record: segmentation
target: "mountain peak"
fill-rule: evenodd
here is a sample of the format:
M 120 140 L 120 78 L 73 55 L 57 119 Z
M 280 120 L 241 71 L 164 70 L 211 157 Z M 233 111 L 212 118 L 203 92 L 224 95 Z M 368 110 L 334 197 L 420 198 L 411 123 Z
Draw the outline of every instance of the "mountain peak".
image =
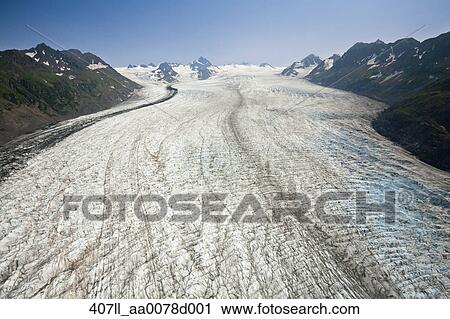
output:
M 312 54 L 310 54 L 304 58 L 299 62 L 302 63 L 305 68 L 309 67 L 313 65 L 317 65 L 321 63 L 322 61 L 319 56 Z
M 44 43 L 39 43 L 33 48 L 30 49 L 41 53 L 45 55 L 46 52 L 53 52 L 57 51 L 46 44 Z
M 158 80 L 162 80 L 169 83 L 175 82 L 178 75 L 178 73 L 177 72 L 173 70 L 171 63 L 167 62 L 164 62 L 159 64 L 158 68 L 154 71 L 153 70 L 154 77 Z
M 272 68 L 274 67 L 270 64 L 266 62 L 261 63 L 259 66 L 262 67 L 268 67 Z
M 293 63 L 288 67 L 283 70 L 281 74 L 285 76 L 296 76 L 300 75 L 302 76 L 306 76 L 312 68 L 319 65 L 324 62 L 317 56 L 313 54 L 310 54 L 304 58 L 299 62 L 295 62 Z
M 38 49 L 45 49 L 50 48 L 48 45 L 43 42 L 38 44 L 37 44 L 35 48 Z
M 193 64 L 198 63 L 203 65 L 207 67 L 212 66 L 212 63 L 207 59 L 202 56 L 200 56 L 197 60 L 193 62 Z
M 304 58 L 307 59 L 314 58 L 318 58 L 320 57 L 316 55 L 311 53 L 311 54 L 308 55 Z
M 215 71 L 209 68 L 213 66 L 211 62 L 207 59 L 202 56 L 200 56 L 197 60 L 192 62 L 190 65 L 191 70 L 196 71 L 197 71 L 199 80 L 204 80 L 209 78 L 214 72 Z
M 171 64 L 172 63 L 167 62 L 163 62 L 159 64 L 158 68 L 162 70 L 169 71 L 173 71 Z
M 337 60 L 341 58 L 342 57 L 338 54 L 333 54 L 330 58 L 334 60 Z

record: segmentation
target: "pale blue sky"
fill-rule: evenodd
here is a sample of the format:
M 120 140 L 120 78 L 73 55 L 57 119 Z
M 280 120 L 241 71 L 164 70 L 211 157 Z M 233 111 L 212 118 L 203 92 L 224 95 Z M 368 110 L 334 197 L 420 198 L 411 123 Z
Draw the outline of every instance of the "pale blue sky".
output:
M 97 54 L 114 66 L 131 64 L 168 61 L 189 62 L 202 54 L 216 64 L 247 61 L 253 63 L 268 62 L 275 65 L 286 65 L 312 52 L 325 57 L 337 52 L 342 53 L 357 41 L 370 42 L 379 39 L 387 42 L 402 38 L 421 26 L 426 27 L 412 37 L 422 40 L 450 30 L 450 0 L 404 1 L 375 0 L 370 1 L 342 0 L 334 1 L 266 0 L 190 1 L 186 0 L 142 1 L 30 1 L 14 0 L 2 4 L 0 15 L 0 50 L 12 48 L 28 48 L 43 41 L 52 46 L 56 46 L 26 28 L 27 23 L 66 48 L 77 48 Z

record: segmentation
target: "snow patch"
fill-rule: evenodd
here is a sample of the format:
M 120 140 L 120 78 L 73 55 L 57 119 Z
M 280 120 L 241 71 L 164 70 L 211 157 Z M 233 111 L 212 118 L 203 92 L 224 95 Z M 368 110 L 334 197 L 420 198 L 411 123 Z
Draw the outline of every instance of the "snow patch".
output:
M 373 55 L 372 58 L 367 61 L 367 65 L 375 65 L 376 63 L 375 61 L 377 57 L 376 55 Z
M 94 64 L 92 63 L 87 66 L 87 68 L 93 70 L 107 68 L 108 66 L 99 62 L 99 63 Z
M 332 58 L 328 58 L 324 60 L 324 70 L 328 70 L 332 68 L 334 64 L 334 60 Z
M 33 52 L 29 52 L 25 53 L 25 55 L 31 58 L 32 58 L 38 53 L 35 51 Z
M 398 76 L 404 72 L 402 71 L 395 71 L 395 72 L 391 74 L 381 81 L 380 83 L 383 83 L 392 79 Z
M 389 57 L 386 60 L 386 62 L 389 62 L 384 66 L 387 66 L 395 62 L 396 60 L 396 56 L 394 55 L 396 54 L 390 53 Z
M 379 78 L 383 75 L 382 74 L 380 71 L 379 73 L 374 75 L 370 76 L 370 79 L 374 79 Z

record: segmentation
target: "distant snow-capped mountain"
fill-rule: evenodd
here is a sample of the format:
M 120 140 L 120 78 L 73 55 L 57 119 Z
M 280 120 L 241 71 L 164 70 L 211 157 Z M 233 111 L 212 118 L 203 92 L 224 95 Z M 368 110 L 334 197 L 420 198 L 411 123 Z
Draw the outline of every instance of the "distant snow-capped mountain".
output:
M 212 76 L 215 72 L 215 71 L 211 62 L 205 58 L 204 57 L 200 57 L 200 58 L 192 62 L 190 65 L 191 70 L 195 71 L 199 74 L 197 76 L 199 80 L 203 80 L 207 79 Z
M 315 54 L 310 54 L 302 60 L 301 61 L 302 64 L 304 68 L 308 68 L 309 67 L 320 64 L 322 61 L 319 56 L 313 55 Z
M 139 64 L 139 66 L 134 64 L 130 64 L 126 67 L 129 69 L 140 67 L 142 68 L 155 67 L 156 67 L 156 65 L 152 63 L 147 63 L 149 64 Z
M 267 67 L 272 68 L 274 67 L 270 64 L 265 62 L 262 63 L 258 66 L 263 67 Z
M 340 55 L 336 54 L 333 54 L 332 56 L 325 59 L 320 62 L 308 75 L 308 77 L 318 74 L 322 72 L 330 70 L 334 65 L 336 61 L 337 61 L 341 58 Z
M 157 69 L 153 71 L 153 78 L 160 81 L 164 81 L 169 83 L 173 83 L 177 80 L 178 74 L 177 72 L 173 70 L 171 63 L 165 62 L 164 62 L 159 65 Z
M 174 62 L 163 62 L 156 67 L 153 63 L 136 65 L 134 64 L 129 64 L 127 68 L 131 73 L 140 78 L 146 77 L 158 81 L 163 81 L 168 83 L 172 83 L 180 80 L 189 78 L 190 79 L 206 80 L 217 72 L 218 68 L 212 64 L 209 60 L 204 57 L 201 57 L 189 64 L 185 64 Z
M 310 54 L 299 62 L 295 62 L 293 63 L 282 71 L 281 75 L 286 76 L 305 76 L 314 68 L 321 63 L 322 63 L 322 60 L 317 56 L 313 54 Z

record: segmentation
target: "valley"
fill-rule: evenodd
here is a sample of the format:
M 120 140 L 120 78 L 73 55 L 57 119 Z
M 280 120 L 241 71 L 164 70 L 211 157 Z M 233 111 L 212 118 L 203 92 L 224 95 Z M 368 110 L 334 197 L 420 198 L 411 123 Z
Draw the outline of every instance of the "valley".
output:
M 152 72 L 143 68 L 122 68 L 117 70 L 142 87 L 132 99 L 104 112 L 70 120 L 73 124 L 94 118 L 92 123 L 57 140 L 29 156 L 0 183 L 0 297 L 5 298 L 396 298 L 447 298 L 449 291 L 448 239 L 450 174 L 424 163 L 374 130 L 370 123 L 386 108 L 385 104 L 356 94 L 317 85 L 300 78 L 282 77 L 280 68 L 237 65 L 217 66 L 213 77 L 200 81 L 192 69 L 181 66 L 173 68 L 180 76 L 173 86 L 178 92 L 169 99 L 159 100 L 167 96 L 166 84 L 154 81 Z M 187 222 L 170 221 L 175 210 L 169 208 L 166 218 L 153 222 L 144 222 L 136 216 L 132 205 L 126 205 L 123 211 L 115 204 L 109 217 L 98 221 L 89 220 L 81 211 L 80 204 L 64 218 L 64 199 L 73 196 L 98 196 L 130 195 L 134 198 L 155 193 L 168 200 L 173 194 L 193 194 L 191 202 L 202 210 L 202 194 L 226 194 L 222 200 L 230 210 L 237 207 L 246 194 L 255 194 L 265 213 L 272 217 L 273 195 L 280 192 L 307 194 L 313 204 L 306 214 L 311 223 L 301 223 L 290 215 L 277 222 L 231 220 L 228 212 L 224 209 L 225 222 L 207 222 L 197 219 Z M 383 212 L 369 212 L 366 224 L 357 224 L 354 218 L 347 224 L 323 223 L 313 206 L 319 196 L 329 191 L 366 192 L 370 202 L 383 202 L 385 191 L 394 191 L 396 198 L 396 223 L 385 224 Z M 335 216 L 355 215 L 354 200 L 334 202 L 324 208 Z M 101 216 L 106 211 L 103 204 L 91 206 L 92 213 Z M 156 208 L 143 204 L 148 214 Z M 44 130 L 38 136 L 51 133 Z

